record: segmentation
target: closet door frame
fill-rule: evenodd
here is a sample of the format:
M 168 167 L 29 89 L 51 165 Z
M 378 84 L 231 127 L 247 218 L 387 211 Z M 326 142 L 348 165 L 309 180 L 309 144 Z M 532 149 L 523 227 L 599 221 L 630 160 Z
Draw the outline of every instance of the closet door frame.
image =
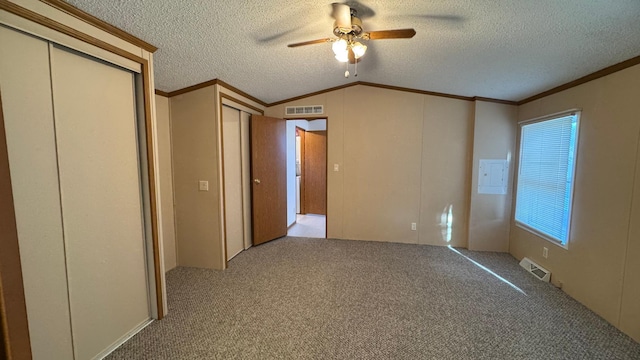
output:
M 153 139 L 152 83 L 153 77 L 150 61 L 137 54 L 132 53 L 26 8 L 7 1 L 0 1 L 0 13 L 5 12 L 78 40 L 137 63 L 141 65 L 141 72 L 143 103 L 139 112 L 145 115 L 140 123 L 146 131 L 146 142 L 140 145 L 146 152 L 146 177 L 148 181 L 141 185 L 148 189 L 150 216 L 147 220 L 151 229 L 150 245 L 153 256 L 148 259 L 153 271 L 149 272 L 151 296 L 151 317 L 160 320 L 165 315 L 159 241 L 157 199 L 155 173 L 156 162 Z M 15 281 L 23 277 L 19 260 L 11 262 L 1 261 L 0 284 L 0 322 L 3 346 L 1 348 L 8 359 L 17 359 L 30 352 L 28 332 L 24 338 L 24 326 L 27 322 L 26 311 L 11 312 L 11 318 L 6 318 L 6 306 L 13 304 L 24 305 L 25 301 L 22 281 Z M 10 246 L 17 240 L 17 236 L 3 236 L 1 241 L 2 251 L 2 259 L 20 259 L 18 246 Z M 0 204 L 0 226 L 15 224 L 15 210 L 11 201 Z M 0 20 L 1 24 L 22 31 L 19 27 L 9 21 Z M 0 157 L 0 169 L 8 168 L 8 158 Z M 0 135 L 0 148 L 6 149 L 7 145 L 5 135 Z M 0 115 L 0 126 L 4 129 L 4 120 Z M 4 197 L 7 189 L 0 188 Z M 91 20 L 87 16 L 86 21 L 91 24 Z M 60 11 L 64 10 L 52 4 Z M 82 51 L 91 56 L 90 52 Z M 38 36 L 37 30 L 33 34 Z M 11 196 L 11 189 L 7 195 Z
M 3 235 L 0 239 L 0 292 L 0 333 L 2 337 L 0 344 L 0 358 L 12 359 L 25 358 L 31 358 L 31 350 L 25 300 L 17 231 L 8 157 L 8 153 L 2 108 L 2 98 L 0 92 L 0 205 L 0 231 Z
M 225 177 L 224 152 L 223 107 L 226 106 L 236 110 L 250 114 L 264 115 L 264 111 L 232 96 L 223 92 L 218 84 L 216 85 L 218 94 L 217 98 L 218 102 L 218 123 L 219 128 L 218 132 L 219 140 L 219 160 L 221 179 L 220 213 L 221 229 L 221 234 L 223 249 L 223 258 L 224 268 L 228 268 L 227 230 L 226 227 L 227 220 L 226 207 Z M 252 231 L 250 211 L 251 212 L 250 200 L 251 194 L 251 188 L 243 182 L 251 180 L 243 179 L 242 194 L 243 216 L 243 229 L 245 237 Z M 244 250 L 249 248 L 251 245 L 245 238 L 244 243 Z M 242 128 L 242 115 L 239 122 Z M 248 135 L 250 140 L 250 133 Z

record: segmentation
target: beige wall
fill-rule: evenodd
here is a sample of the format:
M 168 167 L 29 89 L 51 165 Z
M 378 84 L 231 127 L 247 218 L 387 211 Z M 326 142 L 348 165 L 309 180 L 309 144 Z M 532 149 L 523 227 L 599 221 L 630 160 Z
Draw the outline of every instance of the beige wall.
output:
M 221 246 L 220 225 L 220 178 L 218 169 L 219 161 L 218 135 L 219 130 L 216 124 L 217 104 L 214 85 L 184 94 L 175 96 L 170 99 L 170 112 L 171 116 L 174 172 L 175 207 L 178 265 L 219 269 L 224 269 L 224 252 Z M 204 180 L 209 182 L 209 191 L 199 191 L 198 181 Z
M 284 107 L 300 105 L 324 105 L 328 132 L 328 173 L 327 236 L 332 238 L 462 246 L 466 246 L 468 191 L 470 185 L 469 164 L 472 149 L 473 121 L 473 102 L 358 85 L 268 108 L 265 114 L 269 116 L 284 117 Z M 445 222 L 451 206 L 453 220 L 449 228 Z M 411 222 L 417 223 L 417 231 L 411 231 Z M 333 171 L 333 164 L 338 164 L 339 172 Z
M 515 120 L 517 116 L 517 106 L 480 101 L 475 101 L 475 112 L 473 156 L 473 169 L 471 173 L 471 196 L 469 230 L 469 249 L 474 250 L 507 252 L 509 248 L 509 238 L 513 183 L 515 145 L 517 125 Z M 498 159 L 507 160 L 509 165 L 507 193 L 503 195 L 499 194 L 478 194 L 479 163 L 480 159 Z
M 422 144 L 421 221 L 419 225 L 420 244 L 441 245 L 449 245 L 459 247 L 467 247 L 468 216 L 470 176 L 470 163 L 473 146 L 473 102 L 433 96 L 422 95 L 425 99 Z
M 519 120 L 525 120 L 572 109 L 581 109 L 571 233 L 567 251 L 511 224 L 510 251 L 516 258 L 529 257 L 552 272 L 552 282 L 563 284 L 563 289 L 570 295 L 636 339 L 640 341 L 640 299 L 639 294 L 640 274 L 638 270 L 640 239 L 638 229 L 640 225 L 637 172 L 640 122 L 640 66 L 636 66 L 524 105 L 519 107 Z M 550 248 L 547 260 L 541 256 L 543 246 Z
M 171 134 L 170 111 L 169 99 L 166 96 L 155 95 L 158 142 L 158 154 L 159 182 L 160 186 L 159 191 L 161 198 L 161 208 L 163 239 L 163 255 L 165 267 L 165 271 L 169 271 L 177 266 L 177 257 L 175 235 L 173 178 L 172 170 L 172 155 Z
M 223 169 L 221 128 L 219 121 L 222 117 L 220 105 L 220 96 L 224 95 L 222 102 L 237 109 L 251 113 L 257 113 L 254 107 L 262 110 L 263 106 L 218 84 L 169 98 L 171 132 L 171 143 L 173 150 L 173 177 L 174 185 L 177 265 L 221 269 L 226 267 L 223 188 Z M 209 181 L 209 191 L 199 191 L 197 183 L 201 180 Z M 244 232 L 250 234 L 250 228 L 247 219 Z M 251 214 L 246 212 L 243 216 L 247 217 Z
M 635 183 L 633 193 L 631 220 L 628 237 L 628 246 L 626 255 L 621 307 L 619 327 L 624 331 L 632 336 L 636 341 L 640 341 L 640 146 L 638 146 L 638 151 L 636 161 L 636 166 Z

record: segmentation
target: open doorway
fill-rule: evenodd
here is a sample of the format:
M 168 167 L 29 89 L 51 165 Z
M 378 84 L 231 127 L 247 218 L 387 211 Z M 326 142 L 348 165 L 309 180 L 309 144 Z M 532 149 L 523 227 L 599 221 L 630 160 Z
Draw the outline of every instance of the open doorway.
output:
M 326 238 L 326 203 L 327 195 L 326 191 L 327 171 L 327 130 L 326 119 L 316 119 L 312 120 L 287 120 L 287 210 L 288 236 L 322 238 Z

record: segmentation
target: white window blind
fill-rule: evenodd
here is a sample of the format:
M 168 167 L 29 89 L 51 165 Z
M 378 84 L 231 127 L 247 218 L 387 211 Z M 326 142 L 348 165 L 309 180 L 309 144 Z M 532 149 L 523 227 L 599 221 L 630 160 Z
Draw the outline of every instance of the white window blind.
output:
M 541 235 L 566 245 L 569 237 L 570 219 L 578 124 L 579 113 L 563 114 L 552 119 L 521 125 L 520 157 L 517 190 L 515 219 L 517 223 Z

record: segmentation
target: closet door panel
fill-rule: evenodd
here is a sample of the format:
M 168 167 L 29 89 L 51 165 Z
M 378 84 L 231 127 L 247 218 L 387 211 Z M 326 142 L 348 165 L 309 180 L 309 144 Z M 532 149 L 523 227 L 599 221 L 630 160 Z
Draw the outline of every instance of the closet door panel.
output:
M 227 260 L 230 260 L 244 249 L 244 228 L 243 213 L 242 172 L 240 125 L 240 111 L 223 105 L 222 122 L 223 120 L 224 174 L 225 216 L 225 225 Z
M 33 359 L 73 359 L 69 313 L 69 308 L 59 190 L 51 91 L 48 43 L 34 37 L 0 26 L 0 87 L 2 94 L 4 116 L 13 192 L 30 337 Z
M 60 48 L 51 47 L 51 66 L 61 192 L 72 326 L 76 359 L 93 358 L 150 319 L 144 243 L 134 96 L 134 77 L 130 72 Z

